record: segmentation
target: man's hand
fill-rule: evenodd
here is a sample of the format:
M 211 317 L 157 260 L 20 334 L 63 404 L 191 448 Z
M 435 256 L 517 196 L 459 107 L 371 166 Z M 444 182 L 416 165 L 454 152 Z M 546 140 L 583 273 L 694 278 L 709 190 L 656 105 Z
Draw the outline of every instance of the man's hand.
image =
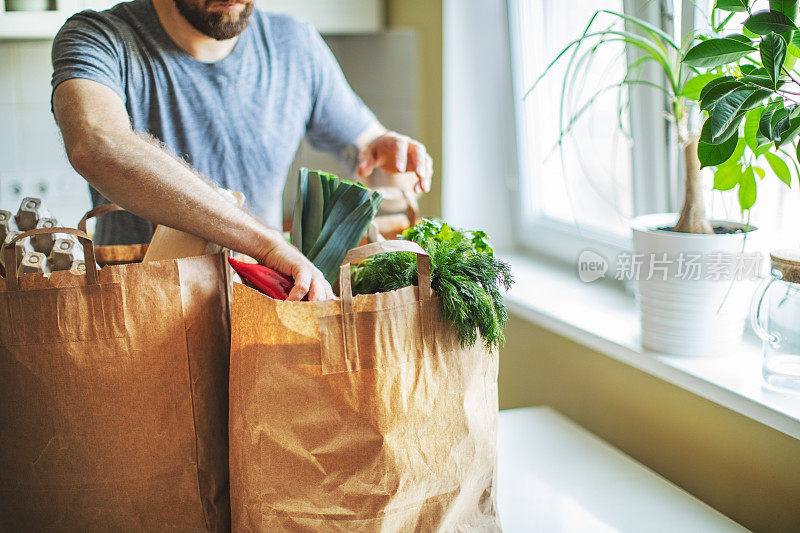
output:
M 406 136 L 393 132 L 385 132 L 367 145 L 364 149 L 359 152 L 357 171 L 360 177 L 367 178 L 376 168 L 380 168 L 389 173 L 415 172 L 418 180 L 414 187 L 414 193 L 429 192 L 433 170 L 433 161 L 422 144 Z
M 283 241 L 259 256 L 254 258 L 263 265 L 290 276 L 294 279 L 294 285 L 287 299 L 289 301 L 300 301 L 307 295 L 309 301 L 318 301 L 336 298 L 330 285 L 326 280 L 321 272 L 296 248 L 287 242 Z

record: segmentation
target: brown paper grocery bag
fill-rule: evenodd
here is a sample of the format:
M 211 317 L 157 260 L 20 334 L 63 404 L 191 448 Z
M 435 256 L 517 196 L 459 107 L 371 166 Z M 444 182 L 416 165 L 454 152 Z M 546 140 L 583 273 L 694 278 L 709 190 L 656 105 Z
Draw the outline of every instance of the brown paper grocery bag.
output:
M 463 350 L 430 289 L 430 260 L 420 246 L 407 241 L 389 241 L 362 246 L 348 253 L 340 278 L 342 301 L 312 302 L 285 302 L 273 300 L 240 284 L 234 284 L 231 313 L 230 440 L 232 531 L 300 531 L 315 532 L 338 531 L 499 531 L 495 493 L 498 357 L 479 346 Z M 420 289 L 409 287 L 397 291 L 353 298 L 350 294 L 349 263 L 386 251 L 411 251 L 418 254 Z
M 12 270 L 0 287 L 0 531 L 226 531 L 230 528 L 227 458 L 227 385 L 229 338 L 225 256 L 218 254 L 145 264 L 122 264 L 97 271 L 93 261 L 86 261 L 86 276 L 65 272 L 17 277 Z M 87 234 L 67 227 L 27 231 L 22 237 L 46 231 L 75 234 L 81 239 L 87 259 L 95 254 Z

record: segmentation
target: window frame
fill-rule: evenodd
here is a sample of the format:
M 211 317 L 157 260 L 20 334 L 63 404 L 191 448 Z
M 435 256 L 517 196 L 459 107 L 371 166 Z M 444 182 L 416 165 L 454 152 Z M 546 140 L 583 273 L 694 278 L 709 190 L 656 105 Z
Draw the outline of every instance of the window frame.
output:
M 523 204 L 530 185 L 525 181 L 531 163 L 526 149 L 528 137 L 524 106 L 521 96 L 526 92 L 522 72 L 522 41 L 520 25 L 520 4 L 528 0 L 507 0 L 517 156 L 518 193 L 513 202 L 513 226 L 516 245 L 526 251 L 574 264 L 581 251 L 590 249 L 600 253 L 610 259 L 632 250 L 632 239 L 598 229 L 582 227 L 538 213 L 526 213 Z M 636 140 L 632 148 L 632 187 L 634 216 L 647 213 L 677 211 L 680 207 L 678 200 L 682 194 L 682 180 L 676 180 L 679 157 L 673 145 L 674 132 L 664 113 L 667 103 L 662 93 L 646 87 L 631 87 L 628 115 L 632 134 Z M 671 2 L 655 2 L 651 0 L 623 0 L 625 14 L 632 13 L 672 33 Z M 693 9 L 684 7 L 680 19 L 683 36 L 694 24 Z M 664 85 L 665 81 L 657 68 L 643 71 L 643 79 Z

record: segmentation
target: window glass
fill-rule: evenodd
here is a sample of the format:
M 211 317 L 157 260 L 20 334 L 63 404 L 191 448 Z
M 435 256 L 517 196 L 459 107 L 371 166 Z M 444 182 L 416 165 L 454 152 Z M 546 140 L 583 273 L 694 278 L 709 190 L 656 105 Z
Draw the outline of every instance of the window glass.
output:
M 519 105 L 521 166 L 522 216 L 528 220 L 540 216 L 583 228 L 606 231 L 628 236 L 628 221 L 633 212 L 631 154 L 632 142 L 624 132 L 629 131 L 627 112 L 618 113 L 620 104 L 625 107 L 626 92 L 610 88 L 625 77 L 626 59 L 623 42 L 603 44 L 591 57 L 591 61 L 573 85 L 563 86 L 571 52 L 566 55 Z M 517 6 L 517 62 L 518 90 L 522 93 L 531 86 L 561 49 L 582 34 L 593 14 L 601 8 L 622 12 L 622 0 L 574 0 L 567 2 L 556 0 L 520 1 Z M 569 124 L 570 117 L 592 98 L 596 98 L 588 110 L 573 124 Z M 575 62 L 588 61 L 590 46 L 583 45 L 578 51 Z M 595 25 L 598 30 L 616 21 L 612 18 L 600 16 Z M 570 130 L 565 134 L 559 139 L 561 130 Z

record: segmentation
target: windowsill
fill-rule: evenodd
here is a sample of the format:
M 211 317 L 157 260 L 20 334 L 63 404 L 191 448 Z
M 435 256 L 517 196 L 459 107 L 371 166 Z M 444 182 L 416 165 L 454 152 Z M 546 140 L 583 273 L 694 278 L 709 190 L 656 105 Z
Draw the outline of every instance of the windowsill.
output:
M 641 348 L 639 339 L 640 329 L 634 297 L 617 287 L 604 283 L 582 284 L 575 272 L 539 261 L 519 253 L 501 253 L 502 258 L 511 263 L 516 281 L 506 300 L 510 312 L 583 345 L 741 414 L 800 440 L 800 395 L 776 391 L 763 384 L 761 373 L 761 344 L 745 335 L 738 353 L 716 358 L 694 358 L 650 352 Z

